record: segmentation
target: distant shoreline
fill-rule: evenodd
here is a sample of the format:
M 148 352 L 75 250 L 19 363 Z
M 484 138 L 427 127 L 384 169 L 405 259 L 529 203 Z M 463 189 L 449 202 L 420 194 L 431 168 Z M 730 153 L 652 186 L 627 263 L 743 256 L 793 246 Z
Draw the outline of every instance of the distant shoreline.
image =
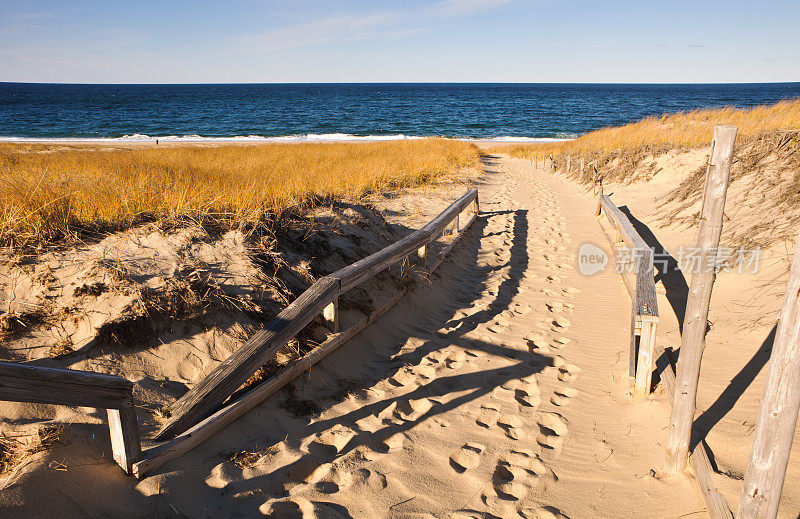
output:
M 0 143 L 41 144 L 82 145 L 156 145 L 156 141 L 161 145 L 212 144 L 226 145 L 231 144 L 266 144 L 329 143 L 357 143 L 384 142 L 433 138 L 442 138 L 474 143 L 481 145 L 528 144 L 562 142 L 575 140 L 570 138 L 544 138 L 507 136 L 492 138 L 462 138 L 431 136 L 407 136 L 403 135 L 381 136 L 360 136 L 339 134 L 323 135 L 269 137 L 253 136 L 217 137 L 188 136 L 178 137 L 174 136 L 156 137 L 138 135 L 115 138 L 74 138 L 0 137 Z

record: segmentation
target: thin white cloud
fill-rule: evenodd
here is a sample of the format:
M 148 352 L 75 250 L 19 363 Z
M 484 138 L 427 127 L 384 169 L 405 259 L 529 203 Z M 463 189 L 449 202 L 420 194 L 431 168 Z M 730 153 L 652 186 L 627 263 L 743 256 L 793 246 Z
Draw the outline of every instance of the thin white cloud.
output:
M 431 22 L 441 19 L 467 15 L 500 7 L 517 0 L 442 0 L 425 10 L 412 13 L 397 11 L 358 15 L 340 15 L 237 37 L 235 41 L 243 53 L 274 53 L 329 44 L 352 42 L 367 40 L 401 38 L 427 32 Z
M 458 16 L 472 14 L 478 12 L 494 9 L 510 3 L 516 0 L 444 0 L 432 6 L 432 13 L 443 15 Z
M 255 34 L 245 35 L 239 38 L 239 42 L 243 47 L 252 52 L 270 53 L 335 43 L 358 41 L 368 39 L 400 37 L 412 34 L 419 30 L 398 30 L 393 27 L 393 23 L 399 16 L 395 13 L 387 12 L 367 15 L 348 15 L 325 18 L 305 23 L 274 29 Z

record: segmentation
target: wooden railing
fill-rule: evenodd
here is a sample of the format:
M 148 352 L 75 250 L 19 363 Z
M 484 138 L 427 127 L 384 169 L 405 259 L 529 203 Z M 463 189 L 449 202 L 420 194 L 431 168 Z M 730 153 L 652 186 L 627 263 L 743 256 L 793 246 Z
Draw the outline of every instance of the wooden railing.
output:
M 652 378 L 656 331 L 659 318 L 654 278 L 653 259 L 653 251 L 640 236 L 624 213 L 617 208 L 607 195 L 603 194 L 601 184 L 597 214 L 599 218 L 604 214 L 610 223 L 612 231 L 608 232 L 599 219 L 601 229 L 609 241 L 618 261 L 623 258 L 627 263 L 617 265 L 632 301 L 629 374 L 634 380 L 634 397 L 639 399 L 649 395 Z M 616 254 L 620 247 L 627 247 L 627 254 Z
M 195 447 L 251 409 L 361 331 L 399 301 L 406 289 L 402 288 L 378 308 L 344 331 L 339 332 L 338 297 L 389 267 L 409 258 L 427 275 L 434 271 L 479 214 L 478 189 L 471 189 L 425 226 L 386 248 L 332 274 L 321 278 L 192 389 L 172 406 L 172 418 L 158 436 L 180 433 L 174 438 L 142 452 L 132 393 L 133 384 L 126 379 L 99 373 L 43 367 L 0 361 L 0 400 L 107 408 L 114 460 L 127 472 L 140 477 Z M 291 339 L 320 315 L 332 332 L 325 341 L 300 358 L 289 363 L 279 374 L 249 390 L 235 401 L 222 405 L 255 371 L 265 364 Z M 428 262 L 428 246 L 442 235 L 453 237 Z
M 618 262 L 617 266 L 632 301 L 629 374 L 634 380 L 634 399 L 641 399 L 649 395 L 655 363 L 662 384 L 672 404 L 675 388 L 675 372 L 669 355 L 662 346 L 656 346 L 656 327 L 659 319 L 653 263 L 653 251 L 640 236 L 624 213 L 603 192 L 603 186 L 599 184 L 598 208 L 596 212 L 601 229 L 612 246 L 612 252 L 616 253 L 619 247 L 629 248 L 626 254 L 614 254 Z M 707 452 L 706 442 L 700 441 L 690 458 L 705 502 L 710 515 L 716 519 L 730 519 L 732 515 L 725 499 L 717 490 L 712 479 L 713 470 Z M 605 215 L 611 226 L 611 232 L 607 231 L 602 222 L 601 215 Z
M 91 372 L 51 368 L 0 361 L 0 400 L 102 408 L 107 410 L 113 456 L 115 461 L 127 472 L 131 472 L 133 462 L 140 458 L 141 446 L 132 393 L 133 383 L 121 377 Z
M 145 452 L 133 468 L 134 474 L 140 477 L 197 445 L 233 421 L 352 337 L 396 303 L 402 295 L 402 291 L 374 312 L 343 332 L 338 331 L 338 299 L 340 295 L 366 281 L 385 269 L 410 257 L 429 274 L 435 270 L 463 233 L 477 217 L 479 209 L 477 189 L 471 189 L 425 226 L 384 249 L 318 280 L 275 318 L 170 407 L 171 417 L 156 439 L 175 438 Z M 321 314 L 334 333 L 324 342 L 303 357 L 291 363 L 280 374 L 252 389 L 239 399 L 222 407 L 226 400 L 258 369 L 265 364 L 291 339 Z M 455 235 L 453 240 L 428 262 L 428 245 L 443 235 Z

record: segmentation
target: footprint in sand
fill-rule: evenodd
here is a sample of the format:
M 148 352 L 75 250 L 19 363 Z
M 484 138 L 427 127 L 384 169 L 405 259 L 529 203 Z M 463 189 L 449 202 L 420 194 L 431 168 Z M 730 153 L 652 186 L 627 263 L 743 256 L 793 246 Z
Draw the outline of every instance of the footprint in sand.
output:
M 432 380 L 436 378 L 436 369 L 431 365 L 418 365 L 411 370 L 417 377 L 426 380 Z
M 445 362 L 448 368 L 453 369 L 459 369 L 463 365 L 466 360 L 467 355 L 464 351 L 460 350 L 456 350 L 449 353 L 445 359 Z
M 512 466 L 520 467 L 526 470 L 531 477 L 535 477 L 538 482 L 542 483 L 548 479 L 552 480 L 556 479 L 555 474 L 539 456 L 538 454 L 526 449 L 516 449 L 509 452 L 510 453 L 502 458 L 499 462 Z
M 397 402 L 393 401 L 392 403 L 387 406 L 381 411 L 377 415 L 378 419 L 382 421 L 391 420 L 392 417 L 397 406 Z
M 556 413 L 545 412 L 540 414 L 537 420 L 540 429 L 540 433 L 537 437 L 537 443 L 544 447 L 555 450 L 559 450 L 563 443 L 564 437 L 568 432 L 568 427 L 564 418 L 560 415 Z
M 450 457 L 450 464 L 456 472 L 462 473 L 469 469 L 475 468 L 480 464 L 481 456 L 484 452 L 486 448 L 484 445 L 474 442 L 468 442 L 453 453 Z
M 290 499 L 288 498 L 270 500 L 259 506 L 259 511 L 262 515 L 270 517 L 293 518 L 311 519 L 317 517 L 313 504 L 307 499 L 297 496 Z
M 385 489 L 388 485 L 387 477 L 383 474 L 377 471 L 364 468 L 362 468 L 355 471 L 352 475 L 352 486 L 364 486 L 369 488 L 373 491 L 380 491 Z
M 560 302 L 546 302 L 545 304 L 549 311 L 553 313 L 560 313 L 564 311 L 564 303 Z
M 582 369 L 573 364 L 568 364 L 559 368 L 558 379 L 564 382 L 572 382 L 576 379 L 578 374 Z
M 211 474 L 205 481 L 208 486 L 212 488 L 221 489 L 225 488 L 230 483 L 240 478 L 243 472 L 237 466 L 230 462 L 226 461 L 217 465 L 211 470 Z
M 405 438 L 404 434 L 400 433 L 396 433 L 388 436 L 381 441 L 381 446 L 388 452 L 396 451 L 402 449 L 405 442 Z
M 394 415 L 406 421 L 415 421 L 428 412 L 433 406 L 433 402 L 426 398 L 422 398 L 418 399 L 410 399 L 397 406 Z
M 552 323 L 555 327 L 565 329 L 571 326 L 571 321 L 568 319 L 564 317 L 556 317 L 552 322 Z
M 519 384 L 515 389 L 515 400 L 521 405 L 528 407 L 538 407 L 541 402 L 541 391 L 532 375 L 531 375 L 529 380 L 521 379 Z
M 333 453 L 339 453 L 350 441 L 356 434 L 353 430 L 341 424 L 338 424 L 319 434 L 312 444 L 323 450 Z
M 558 336 L 553 339 L 553 346 L 557 348 L 561 348 L 562 347 L 568 343 L 572 340 L 568 338 L 563 336 Z
M 498 407 L 491 404 L 485 404 L 481 406 L 481 410 L 476 422 L 479 425 L 486 428 L 489 428 L 493 426 L 497 423 L 497 420 L 500 415 Z
M 525 483 L 528 475 L 527 471 L 522 468 L 500 462 L 496 467 L 492 479 L 493 487 L 498 497 L 505 500 L 514 501 L 523 499 L 528 492 L 529 488 Z
M 487 327 L 487 328 L 490 332 L 498 334 L 504 332 L 506 327 L 506 326 L 495 322 L 488 326 Z
M 554 394 L 551 398 L 551 403 L 557 406 L 564 406 L 568 404 L 571 398 L 573 398 L 577 395 L 578 391 L 577 389 L 569 387 L 565 387 L 560 389 L 555 390 Z
M 516 440 L 524 439 L 525 435 L 524 429 L 522 427 L 522 422 L 519 416 L 515 415 L 502 415 L 497 418 L 497 423 L 505 432 L 507 437 Z
M 403 367 L 388 379 L 393 385 L 401 387 L 409 386 L 417 381 L 417 376 L 411 369 L 407 367 Z
M 531 308 L 530 304 L 515 303 L 513 309 L 513 310 L 516 314 L 523 315 L 523 316 L 529 314 L 532 310 L 532 306 Z
M 356 421 L 355 423 L 359 430 L 370 433 L 377 431 L 383 427 L 381 420 L 377 415 L 370 415 Z

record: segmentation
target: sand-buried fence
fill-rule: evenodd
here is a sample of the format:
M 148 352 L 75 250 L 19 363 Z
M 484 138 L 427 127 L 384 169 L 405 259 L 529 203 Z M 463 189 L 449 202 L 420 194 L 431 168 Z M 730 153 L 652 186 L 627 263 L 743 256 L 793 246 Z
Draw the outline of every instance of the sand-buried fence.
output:
M 617 269 L 632 300 L 629 369 L 629 375 L 634 381 L 634 397 L 638 399 L 646 397 L 650 391 L 653 367 L 653 353 L 655 346 L 656 329 L 659 317 L 654 279 L 653 260 L 653 251 L 639 235 L 625 214 L 617 208 L 608 196 L 604 194 L 600 185 L 598 208 L 598 222 L 619 262 L 621 257 L 627 260 L 629 264 L 618 264 Z M 620 255 L 617 250 L 626 246 L 631 254 Z M 608 231 L 603 223 L 604 215 L 612 228 Z
M 635 378 L 634 396 L 640 399 L 649 393 L 653 359 L 658 374 L 673 407 L 667 458 L 667 471 L 681 471 L 688 460 L 692 466 L 709 514 L 712 518 L 727 519 L 734 517 L 724 497 L 716 488 L 712 479 L 714 471 L 709 456 L 710 451 L 703 438 L 697 439 L 693 450 L 689 450 L 695 411 L 695 397 L 699 380 L 699 368 L 708 327 L 707 319 L 715 273 L 719 264 L 717 256 L 736 128 L 728 125 L 716 126 L 710 150 L 696 248 L 701 251 L 700 270 L 693 273 L 683 326 L 677 378 L 672 351 L 655 344 L 655 323 L 658 317 L 654 291 L 653 252 L 636 232 L 628 219 L 603 192 L 602 183 L 599 190 L 597 216 L 606 215 L 613 231 L 609 234 L 599 217 L 601 228 L 614 249 L 624 245 L 636 252 L 632 255 L 636 268 L 622 276 L 633 302 L 630 375 Z M 738 519 L 775 518 L 777 514 L 800 406 L 800 237 L 796 247 L 770 360 L 770 366 L 755 430 L 751 454 L 740 495 Z M 644 328 L 646 320 L 642 321 L 637 352 L 634 343 L 638 319 L 655 316 L 651 331 Z M 653 301 L 652 312 L 637 305 L 637 301 Z
M 654 360 L 657 366 L 661 380 L 672 404 L 678 399 L 676 379 L 671 360 L 662 346 L 656 346 L 656 329 L 659 318 L 654 273 L 654 251 L 638 233 L 626 215 L 605 195 L 601 181 L 598 188 L 598 208 L 596 213 L 600 227 L 609 242 L 618 262 L 622 258 L 624 262 L 617 269 L 632 300 L 629 375 L 634 381 L 634 399 L 642 399 L 649 395 L 651 386 Z M 689 458 L 691 462 L 710 516 L 716 519 L 726 519 L 734 517 L 725 499 L 717 490 L 712 479 L 713 469 L 706 451 L 705 443 L 700 441 Z M 603 223 L 602 215 L 607 217 L 611 230 L 607 230 Z M 592 181 L 593 185 L 597 184 L 597 171 L 595 166 Z M 620 247 L 626 247 L 628 254 L 617 254 Z
M 402 290 L 383 305 L 348 329 L 329 336 L 327 340 L 301 358 L 285 366 L 282 372 L 247 392 L 244 396 L 220 409 L 225 400 L 232 394 L 296 334 L 323 312 L 326 321 L 332 324 L 338 322 L 338 296 L 392 266 L 410 257 L 429 265 L 422 268 L 426 274 L 432 273 L 477 217 L 479 210 L 477 189 L 471 189 L 426 225 L 395 243 L 353 264 L 320 279 L 245 344 L 237 350 L 205 378 L 176 402 L 172 409 L 173 417 L 158 436 L 162 438 L 178 433 L 175 438 L 144 452 L 132 469 L 138 478 L 197 445 L 233 421 L 352 337 L 394 305 L 403 294 Z M 435 255 L 430 254 L 429 245 L 444 235 L 452 239 Z
M 478 189 L 470 189 L 425 226 L 386 248 L 332 274 L 321 278 L 181 399 L 177 401 L 182 412 L 173 412 L 173 419 L 166 430 L 182 434 L 142 452 L 138 426 L 132 393 L 133 383 L 123 378 L 99 373 L 44 367 L 0 361 L 0 400 L 107 408 L 114 460 L 127 472 L 141 477 L 198 445 L 231 423 L 291 381 L 362 330 L 399 301 L 408 287 L 403 287 L 379 307 L 344 331 L 339 331 L 339 296 L 391 266 L 411 259 L 425 275 L 431 275 L 479 215 Z M 255 371 L 265 364 L 299 332 L 320 315 L 332 332 L 325 341 L 303 356 L 289 363 L 276 375 L 249 390 L 236 400 L 222 405 Z M 441 237 L 447 238 L 432 251 L 430 246 Z
M 0 361 L 0 400 L 102 408 L 107 409 L 113 456 L 116 462 L 129 474 L 132 469 L 132 463 L 140 457 L 141 449 L 137 419 L 135 412 L 132 391 L 133 383 L 121 377 L 92 372 L 52 368 Z

